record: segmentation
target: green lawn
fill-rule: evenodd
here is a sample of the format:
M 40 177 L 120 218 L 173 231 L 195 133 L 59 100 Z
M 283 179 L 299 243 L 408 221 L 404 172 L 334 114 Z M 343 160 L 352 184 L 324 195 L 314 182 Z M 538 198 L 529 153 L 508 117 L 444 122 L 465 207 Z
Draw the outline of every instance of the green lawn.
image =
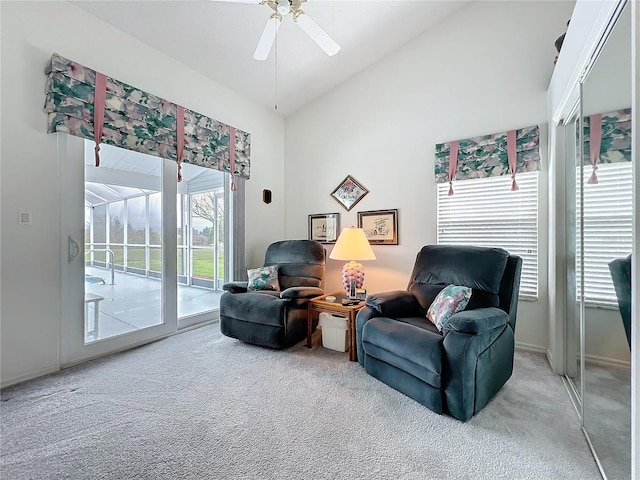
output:
M 193 271 L 192 273 L 194 277 L 205 278 L 212 278 L 213 270 L 213 251 L 201 250 L 193 250 L 192 267 Z M 218 278 L 224 278 L 224 251 L 218 251 Z
M 200 278 L 213 279 L 213 250 L 199 250 L 192 250 L 193 256 L 193 276 Z M 128 247 L 128 266 L 144 270 L 146 269 L 145 260 L 145 247 Z M 161 248 L 150 248 L 150 270 L 155 271 L 161 271 Z M 114 254 L 114 263 L 120 266 L 124 266 L 124 247 L 119 247 L 115 246 L 110 248 Z M 224 278 L 224 252 L 219 250 L 218 278 Z M 94 252 L 94 258 L 96 261 L 105 262 L 106 253 L 102 252 Z M 183 272 L 182 257 L 178 249 L 177 264 L 177 269 L 179 273 Z

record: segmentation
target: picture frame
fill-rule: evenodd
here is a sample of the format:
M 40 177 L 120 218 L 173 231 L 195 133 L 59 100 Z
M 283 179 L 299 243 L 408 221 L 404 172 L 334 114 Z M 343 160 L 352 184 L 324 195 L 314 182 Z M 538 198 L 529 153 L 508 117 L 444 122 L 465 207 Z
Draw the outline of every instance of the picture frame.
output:
M 348 211 L 349 211 L 370 192 L 363 185 L 350 175 L 347 176 L 334 190 L 330 195 L 341 205 Z
M 340 232 L 340 217 L 339 213 L 329 213 L 325 214 L 313 214 L 308 216 L 308 240 L 315 240 L 321 243 L 331 244 L 335 243 Z
M 390 209 L 388 210 L 382 210 L 358 212 L 358 227 L 363 229 L 370 244 L 375 245 L 398 245 L 398 209 Z

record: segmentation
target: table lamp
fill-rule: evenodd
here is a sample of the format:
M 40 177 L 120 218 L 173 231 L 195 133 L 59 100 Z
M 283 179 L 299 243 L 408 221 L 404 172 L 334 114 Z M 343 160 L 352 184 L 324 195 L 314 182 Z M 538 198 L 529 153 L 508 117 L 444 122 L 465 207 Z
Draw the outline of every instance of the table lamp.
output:
M 355 284 L 356 288 L 362 288 L 364 280 L 364 270 L 362 265 L 356 261 L 369 260 L 376 260 L 375 255 L 370 245 L 362 228 L 350 227 L 343 229 L 340 234 L 329 257 L 330 259 L 343 260 L 350 260 L 343 266 L 342 273 L 342 279 L 345 290 L 348 296 L 350 290 L 351 282 L 355 280 Z

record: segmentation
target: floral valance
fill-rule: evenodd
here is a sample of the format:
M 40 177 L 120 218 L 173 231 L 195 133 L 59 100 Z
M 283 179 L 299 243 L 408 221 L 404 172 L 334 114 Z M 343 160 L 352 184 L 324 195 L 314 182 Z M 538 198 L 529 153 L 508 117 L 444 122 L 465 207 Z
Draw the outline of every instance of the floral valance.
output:
M 450 142 L 436 145 L 434 166 L 436 183 L 443 183 L 455 181 L 504 175 L 510 175 L 514 178 L 513 189 L 516 190 L 515 175 L 520 173 L 540 170 L 539 139 L 539 129 L 537 125 L 525 128 Z
M 591 115 L 583 118 L 583 163 L 592 166 L 592 173 L 587 183 L 597 183 L 597 176 L 598 164 L 608 163 L 631 162 L 631 108 L 605 113 Z
M 47 76 L 45 110 L 48 116 L 48 133 L 62 132 L 108 144 L 135 151 L 177 161 L 178 165 L 184 162 L 231 173 L 235 176 L 249 179 L 250 173 L 250 134 L 148 93 L 64 58 L 57 54 L 53 54 L 45 70 Z M 99 145 L 96 150 L 96 163 L 99 162 Z

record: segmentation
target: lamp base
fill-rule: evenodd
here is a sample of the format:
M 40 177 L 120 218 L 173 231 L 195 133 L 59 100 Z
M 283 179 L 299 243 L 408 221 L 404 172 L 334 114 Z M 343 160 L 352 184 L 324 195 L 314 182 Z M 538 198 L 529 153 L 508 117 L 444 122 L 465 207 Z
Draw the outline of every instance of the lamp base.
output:
M 351 281 L 355 280 L 356 288 L 362 288 L 364 281 L 364 269 L 362 265 L 354 261 L 350 261 L 343 266 L 342 272 L 342 276 L 343 286 L 347 295 L 349 295 L 350 291 Z

